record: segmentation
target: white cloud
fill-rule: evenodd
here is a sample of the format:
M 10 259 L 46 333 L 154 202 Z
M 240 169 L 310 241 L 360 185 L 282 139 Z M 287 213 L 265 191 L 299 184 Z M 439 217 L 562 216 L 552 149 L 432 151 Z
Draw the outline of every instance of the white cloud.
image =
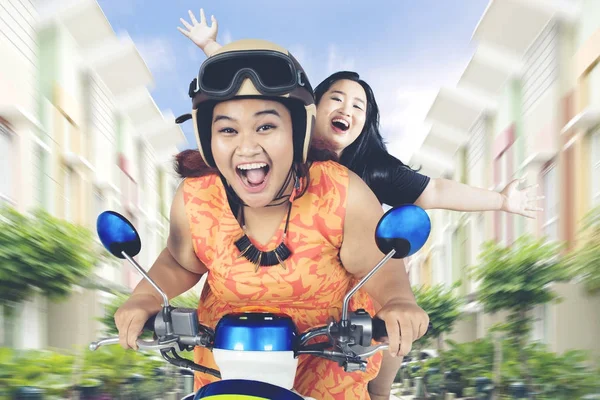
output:
M 152 73 L 156 75 L 161 73 L 174 71 L 175 65 L 175 53 L 171 45 L 167 39 L 159 37 L 145 37 L 135 41 L 136 46 Z
M 196 63 L 200 63 L 202 59 L 202 50 L 195 45 L 195 44 L 191 44 L 187 46 L 188 55 L 191 61 Z
M 305 46 L 297 44 L 295 44 L 288 47 L 289 52 L 292 54 L 303 68 L 309 78 L 310 82 L 313 86 L 317 84 L 314 80 L 315 74 L 313 58 L 307 50 Z
M 223 37 L 223 39 L 221 45 L 225 45 L 231 43 L 233 39 L 232 40 L 232 35 L 230 31 L 229 30 L 225 30 L 225 31 L 222 37 Z
M 438 90 L 443 86 L 454 86 L 458 80 L 465 67 L 468 57 L 459 60 L 443 62 L 412 63 L 408 61 L 404 64 L 396 66 L 377 67 L 368 70 L 360 76 L 367 81 L 373 89 L 380 109 L 380 121 L 383 135 L 388 143 L 388 151 L 404 162 L 408 162 L 413 153 L 420 147 L 429 128 L 429 123 L 425 122 L 426 115 L 437 94 Z
M 354 70 L 355 66 L 355 60 L 351 57 L 346 58 L 340 54 L 338 50 L 334 44 L 330 44 L 328 53 L 327 76 L 337 71 L 350 70 Z

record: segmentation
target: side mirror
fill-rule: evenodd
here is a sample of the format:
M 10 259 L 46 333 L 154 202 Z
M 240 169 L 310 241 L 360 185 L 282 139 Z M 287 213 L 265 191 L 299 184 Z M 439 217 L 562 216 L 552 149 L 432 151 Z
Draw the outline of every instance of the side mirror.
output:
M 342 325 L 347 324 L 348 307 L 350 299 L 390 258 L 400 259 L 412 255 L 422 248 L 430 235 L 431 227 L 431 222 L 427 213 L 421 208 L 415 205 L 409 204 L 393 207 L 385 213 L 378 223 L 375 234 L 375 239 L 378 247 L 385 255 L 383 259 L 345 296 L 342 309 Z
M 98 216 L 97 221 L 97 233 L 104 247 L 114 256 L 123 259 L 127 258 L 122 254 L 125 253 L 130 257 L 136 256 L 141 250 L 141 242 L 139 234 L 129 220 L 117 212 L 111 211 L 105 211 Z
M 116 257 L 127 260 L 154 288 L 163 298 L 163 319 L 165 323 L 167 336 L 171 337 L 173 333 L 171 317 L 171 310 L 168 298 L 165 292 L 151 279 L 143 268 L 133 259 L 141 250 L 141 240 L 137 231 L 131 222 L 122 215 L 114 211 L 105 211 L 98 216 L 97 221 L 97 233 L 104 247 L 112 254 Z
M 431 231 L 431 222 L 427 213 L 420 207 L 411 204 L 407 204 L 392 208 L 386 212 L 379 222 L 376 229 L 375 237 L 378 248 L 385 254 L 389 254 L 393 249 L 395 252 L 391 258 L 404 258 L 412 255 L 422 248 L 429 236 Z

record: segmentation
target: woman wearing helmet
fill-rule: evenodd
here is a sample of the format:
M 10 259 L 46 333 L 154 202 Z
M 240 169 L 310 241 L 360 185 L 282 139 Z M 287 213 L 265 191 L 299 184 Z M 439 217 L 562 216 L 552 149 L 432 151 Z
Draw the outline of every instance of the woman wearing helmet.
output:
M 518 184 L 523 180 L 516 179 L 511 182 L 500 192 L 474 187 L 447 179 L 440 178 L 432 179 L 415 171 L 389 153 L 379 131 L 379 112 L 372 89 L 356 72 L 340 71 L 329 76 L 315 88 L 317 115 L 315 130 L 317 136 L 334 148 L 339 157 L 340 163 L 357 173 L 370 187 L 382 203 L 394 206 L 407 203 L 413 203 L 425 209 L 443 209 L 467 212 L 490 211 L 503 211 L 533 218 L 541 208 L 535 204 L 545 196 L 535 196 L 535 189 L 538 185 L 529 186 L 528 190 L 518 190 Z M 211 26 L 208 26 L 202 8 L 199 23 L 191 11 L 189 13 L 191 24 L 181 18 L 184 28 L 178 27 L 179 31 L 191 40 L 209 56 L 221 47 L 216 41 L 217 31 L 217 22 L 213 15 Z
M 265 41 L 243 40 L 226 45 L 204 62 L 197 78 L 189 88 L 193 103 L 192 116 L 203 166 L 196 177 L 186 178 L 177 190 L 172 206 L 168 244 L 148 273 L 171 299 L 193 287 L 204 273 L 208 273 L 198 310 L 200 322 L 213 328 L 223 315 L 247 307 L 270 305 L 291 316 L 300 332 L 325 323 L 332 317 L 339 318 L 343 299 L 356 280 L 366 275 L 382 257 L 372 237 L 382 210 L 375 196 L 358 176 L 333 161 L 323 161 L 308 150 L 316 112 L 311 86 L 301 67 L 285 49 Z M 386 322 L 391 352 L 394 356 L 406 354 L 414 341 L 426 332 L 428 316 L 416 303 L 402 261 L 392 260 L 382 268 L 388 270 L 374 276 L 352 300 L 352 309 L 363 308 L 374 314 L 372 299 L 383 306 L 377 315 Z M 367 399 L 367 383 L 377 375 L 381 359 L 379 354 L 371 358 L 366 372 L 346 373 L 337 363 L 315 357 L 300 356 L 294 388 L 303 395 L 321 399 Z M 115 315 L 122 346 L 133 348 L 145 321 L 161 309 L 161 299 L 147 281 L 142 281 Z M 212 354 L 205 348 L 196 348 L 195 363 L 217 369 Z M 216 380 L 212 376 L 197 373 L 196 388 Z

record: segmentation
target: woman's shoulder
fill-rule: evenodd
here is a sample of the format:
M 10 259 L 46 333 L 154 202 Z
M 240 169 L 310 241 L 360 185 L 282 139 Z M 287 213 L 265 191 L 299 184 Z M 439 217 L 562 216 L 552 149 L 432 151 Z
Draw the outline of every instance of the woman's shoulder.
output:
M 211 187 L 215 186 L 218 180 L 218 175 L 214 174 L 208 174 L 203 176 L 195 177 L 188 177 L 184 178 L 182 184 L 184 187 L 184 191 L 203 189 L 207 189 Z
M 196 202 L 204 200 L 213 202 L 217 198 L 221 198 L 222 188 L 221 180 L 217 174 L 209 174 L 198 177 L 187 177 L 181 182 L 185 204 L 189 203 L 193 198 Z
M 312 162 L 310 169 L 311 175 L 315 173 L 322 174 L 326 174 L 346 176 L 348 175 L 348 168 L 337 162 L 333 160 L 328 160 L 326 161 L 316 161 Z

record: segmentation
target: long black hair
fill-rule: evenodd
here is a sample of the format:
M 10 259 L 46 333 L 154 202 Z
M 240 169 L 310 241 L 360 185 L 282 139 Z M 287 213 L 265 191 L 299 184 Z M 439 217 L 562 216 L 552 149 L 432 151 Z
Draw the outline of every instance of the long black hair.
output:
M 410 168 L 389 153 L 380 131 L 380 115 L 378 106 L 372 89 L 365 81 L 361 79 L 358 73 L 349 71 L 340 71 L 331 75 L 321 82 L 314 90 L 316 104 L 318 105 L 323 96 L 335 82 L 342 80 L 350 80 L 359 84 L 365 91 L 367 103 L 365 122 L 363 129 L 355 141 L 342 151 L 339 162 L 357 174 L 370 186 L 373 181 L 379 178 L 385 178 L 390 172 L 391 167 L 396 167 L 399 163 L 406 168 Z

